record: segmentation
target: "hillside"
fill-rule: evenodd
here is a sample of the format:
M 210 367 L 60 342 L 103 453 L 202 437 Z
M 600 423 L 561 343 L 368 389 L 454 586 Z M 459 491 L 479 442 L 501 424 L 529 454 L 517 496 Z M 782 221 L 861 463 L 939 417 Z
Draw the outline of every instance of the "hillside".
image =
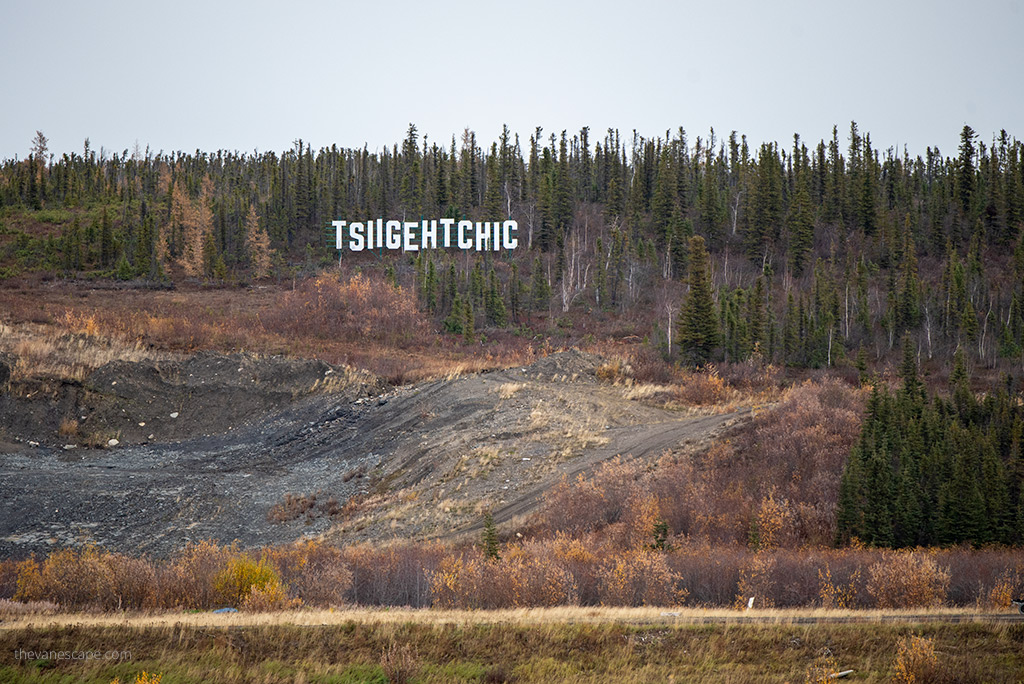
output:
M 7 557 L 89 542 L 125 552 L 165 555 L 192 541 L 210 538 L 226 544 L 237 538 L 246 546 L 280 543 L 325 532 L 342 540 L 449 537 L 479 521 L 484 509 L 494 509 L 499 522 L 535 512 L 545 491 L 562 476 L 589 472 L 598 464 L 618 455 L 650 461 L 687 443 L 694 449 L 740 416 L 736 410 L 714 414 L 649 407 L 630 397 L 644 394 L 597 379 L 600 358 L 568 351 L 543 358 L 529 366 L 391 388 L 368 374 L 312 361 L 205 353 L 183 360 L 112 362 L 47 397 L 26 396 L 22 386 L 0 398 L 0 421 L 9 442 L 0 464 L 0 475 L 10 488 L 0 513 L 0 552 Z M 57 418 L 71 404 L 82 434 L 118 435 L 115 445 L 81 443 Z

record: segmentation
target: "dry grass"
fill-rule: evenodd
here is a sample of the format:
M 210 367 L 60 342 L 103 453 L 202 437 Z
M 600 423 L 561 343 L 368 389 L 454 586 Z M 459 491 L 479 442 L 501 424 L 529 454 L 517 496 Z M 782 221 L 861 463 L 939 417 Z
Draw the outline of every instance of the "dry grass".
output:
M 12 380 L 18 381 L 33 377 L 49 377 L 81 380 L 97 368 L 114 360 L 133 361 L 156 360 L 170 358 L 177 355 L 150 350 L 139 342 L 127 342 L 114 337 L 76 332 L 71 328 L 59 328 L 31 323 L 8 325 L 0 323 L 0 352 L 12 353 L 17 360 L 12 369 Z
M 174 358 L 200 350 L 281 354 L 302 358 L 318 358 L 335 365 L 345 364 L 368 370 L 397 385 L 437 378 L 453 379 L 468 373 L 528 364 L 536 355 L 531 341 L 509 335 L 486 345 L 465 345 L 430 331 L 409 306 L 410 292 L 393 292 L 395 307 L 374 306 L 370 297 L 360 299 L 366 310 L 335 317 L 330 306 L 351 290 L 366 293 L 377 289 L 316 279 L 295 289 L 271 286 L 250 289 L 207 289 L 185 286 L 173 291 L 91 290 L 72 285 L 0 290 L 0 352 L 9 351 L 19 358 L 13 379 L 47 376 L 79 380 L 108 361 Z M 300 316 L 308 299 L 318 316 Z
M 125 613 L 8 613 L 9 618 L 0 623 L 0 630 L 15 630 L 53 625 L 100 626 L 128 625 L 134 628 L 181 625 L 197 627 L 262 626 L 275 625 L 338 625 L 354 622 L 361 624 L 485 625 L 504 624 L 529 626 L 573 624 L 684 625 L 695 624 L 743 624 L 792 625 L 810 622 L 829 623 L 889 623 L 912 624 L 923 622 L 966 621 L 986 622 L 989 616 L 1005 615 L 1005 611 L 979 611 L 973 608 L 938 608 L 895 610 L 849 610 L 814 608 L 804 609 L 759 609 L 705 608 L 670 606 L 613 607 L 599 606 L 556 606 L 489 610 L 421 609 L 396 607 L 319 609 L 227 613 L 164 611 Z
M 55 673 L 63 680 L 110 682 L 115 676 L 130 682 L 140 670 L 162 673 L 166 681 L 383 681 L 415 674 L 413 681 L 426 683 L 479 682 L 610 682 L 695 681 L 743 684 L 804 681 L 805 674 L 834 662 L 836 668 L 853 669 L 860 680 L 883 681 L 893 676 L 900 644 L 910 630 L 931 642 L 943 671 L 958 674 L 955 681 L 1016 682 L 1024 658 L 1019 647 L 1021 631 L 1013 626 L 977 623 L 921 625 L 872 623 L 864 624 L 686 624 L 631 622 L 630 617 L 603 623 L 522 620 L 519 615 L 472 611 L 464 621 L 423 621 L 421 615 L 400 612 L 384 621 L 368 622 L 344 612 L 329 614 L 281 613 L 272 622 L 248 623 L 244 614 L 228 616 L 218 624 L 196 623 L 194 616 L 168 616 L 176 621 L 144 624 L 134 617 L 103 624 L 76 622 L 41 624 L 34 628 L 0 629 L 0 652 L 12 653 L 12 649 L 69 650 L 83 644 L 110 644 L 132 653 L 132 661 L 114 664 L 100 660 L 60 663 L 16 663 L 0 660 L 0 680 L 52 681 Z
M 526 386 L 522 383 L 504 383 L 495 390 L 494 390 L 502 400 L 508 400 L 514 396 Z
M 530 413 L 525 427 L 528 432 L 538 433 L 536 439 L 548 445 L 556 461 L 561 461 L 580 455 L 584 449 L 607 444 L 610 439 L 603 434 L 608 415 L 597 411 L 574 393 L 560 393 L 552 400 L 538 400 Z

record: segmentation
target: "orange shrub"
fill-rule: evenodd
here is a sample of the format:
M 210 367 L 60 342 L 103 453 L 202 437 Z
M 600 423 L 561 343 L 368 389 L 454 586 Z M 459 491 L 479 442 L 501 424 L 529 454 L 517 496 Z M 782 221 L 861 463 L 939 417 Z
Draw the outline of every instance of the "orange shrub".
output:
M 651 546 L 655 540 L 655 527 L 661 519 L 660 507 L 658 499 L 649 493 L 635 492 L 625 504 L 619 532 L 620 545 L 624 548 L 645 548 Z
M 574 537 L 558 532 L 553 539 L 529 542 L 531 547 L 537 556 L 549 558 L 561 568 L 568 572 L 575 587 L 579 603 L 585 605 L 594 605 L 599 603 L 598 584 L 598 573 L 600 562 L 597 549 L 590 543 L 578 537 Z
M 860 569 L 855 570 L 850 581 L 845 584 L 833 579 L 830 565 L 826 563 L 824 569 L 818 569 L 819 589 L 819 596 L 821 607 L 828 609 L 832 608 L 843 609 L 853 608 L 856 596 L 856 585 L 860 577 Z
M 541 527 L 551 533 L 559 531 L 571 534 L 577 534 L 598 529 L 617 522 L 621 519 L 631 497 L 638 493 L 639 466 L 634 462 L 625 462 L 617 457 L 602 464 L 590 478 L 581 473 L 572 482 L 565 477 L 557 484 L 545 492 L 543 508 L 539 515 Z
M 67 609 L 73 609 L 98 605 L 101 597 L 108 595 L 111 582 L 110 574 L 104 566 L 98 550 L 90 547 L 81 553 L 73 549 L 64 549 L 52 552 L 44 561 L 37 563 L 33 560 L 24 561 L 19 574 L 17 599 L 22 600 L 45 600 L 52 601 Z
M 322 339 L 356 341 L 372 340 L 407 346 L 429 330 L 427 319 L 419 311 L 414 293 L 392 284 L 380 276 L 357 273 L 344 283 L 335 275 L 324 274 L 301 282 L 294 290 L 283 293 L 269 311 L 260 318 L 265 329 L 276 333 L 318 337 Z
M 217 576 L 227 565 L 230 559 L 239 553 L 234 546 L 221 547 L 209 539 L 198 542 L 191 542 L 174 557 L 169 563 L 162 566 L 158 573 L 158 589 L 156 601 L 159 606 L 167 608 L 175 607 L 180 608 L 205 609 L 217 606 L 222 599 L 213 585 Z
M 112 553 L 95 546 L 88 546 L 81 550 L 63 549 L 51 552 L 43 562 L 31 557 L 18 565 L 18 573 L 16 599 L 23 601 L 52 601 L 66 609 L 99 608 L 106 610 L 138 609 L 149 603 L 153 592 L 155 575 L 152 565 L 145 558 L 134 558 Z
M 445 608 L 480 609 L 577 604 L 578 598 L 572 575 L 555 561 L 535 554 L 542 546 L 526 548 L 520 545 L 514 545 L 504 549 L 502 559 L 488 562 L 478 550 L 446 556 L 430 576 L 431 587 L 435 606 Z
M 756 553 L 740 570 L 740 576 L 737 588 L 738 592 L 735 599 L 736 607 L 746 607 L 751 597 L 755 599 L 754 608 L 769 608 L 775 606 L 776 586 L 774 575 L 775 567 L 777 562 L 775 555 L 768 553 Z
M 1006 569 L 997 579 L 987 595 L 980 597 L 980 603 L 986 607 L 997 609 L 1010 608 L 1012 599 L 1018 599 L 1024 596 L 1024 568 L 1019 567 L 1012 570 Z
M 16 588 L 13 599 L 25 602 L 42 600 L 46 594 L 42 581 L 42 562 L 36 560 L 34 555 L 18 563 L 16 567 L 17 572 L 16 583 Z
M 429 576 L 434 606 L 439 608 L 448 609 L 464 607 L 467 599 L 477 588 L 474 583 L 480 575 L 477 567 L 478 559 L 453 554 L 443 558 L 436 568 Z
M 950 573 L 947 569 L 938 565 L 933 554 L 923 551 L 901 551 L 884 553 L 881 559 L 869 567 L 868 574 L 867 590 L 879 608 L 903 608 L 923 606 L 940 606 L 945 600 L 950 580 Z
M 702 372 L 696 372 L 686 373 L 680 381 L 676 394 L 677 400 L 684 404 L 693 405 L 712 405 L 720 403 L 725 400 L 730 393 L 730 389 L 726 383 L 718 374 L 717 370 L 709 364 Z
M 771 550 L 781 546 L 783 541 L 789 541 L 791 545 L 794 535 L 792 513 L 788 502 L 785 498 L 777 499 L 773 490 L 763 497 L 756 515 L 756 539 L 755 548 L 761 550 Z
M 602 605 L 625 606 L 656 605 L 662 606 L 677 605 L 684 601 L 688 593 L 681 585 L 682 578 L 670 569 L 667 564 L 665 554 L 646 549 L 638 549 L 611 556 L 601 567 L 598 577 L 598 589 Z
M 505 549 L 503 558 L 497 563 L 496 574 L 488 588 L 493 597 L 490 602 L 509 607 L 569 605 L 578 603 L 578 595 L 572 574 L 553 559 L 545 557 L 543 553 L 538 553 L 544 547 L 537 545 L 514 545 Z
M 265 556 L 276 568 L 282 580 L 289 588 L 290 595 L 307 605 L 328 606 L 338 606 L 347 602 L 346 597 L 352 586 L 352 574 L 343 559 L 341 550 L 315 540 L 304 540 L 287 546 L 265 549 Z

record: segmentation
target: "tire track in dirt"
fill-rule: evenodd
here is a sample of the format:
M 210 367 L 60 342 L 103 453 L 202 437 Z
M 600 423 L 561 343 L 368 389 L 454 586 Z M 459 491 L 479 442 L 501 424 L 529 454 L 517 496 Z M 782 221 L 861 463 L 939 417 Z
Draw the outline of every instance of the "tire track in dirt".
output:
M 739 420 L 748 419 L 753 414 L 749 408 L 726 413 L 689 418 L 659 424 L 634 426 L 609 430 L 604 433 L 611 438 L 608 444 L 586 450 L 583 457 L 562 465 L 555 480 L 560 479 L 563 475 L 571 479 L 582 473 L 591 471 L 603 462 L 617 456 L 633 459 L 652 459 L 684 443 L 695 443 L 709 440 L 722 430 L 735 424 Z M 515 500 L 494 510 L 492 514 L 496 523 L 506 522 L 531 511 L 539 504 L 550 484 L 550 480 L 530 490 Z M 470 533 L 482 529 L 482 521 L 457 530 L 455 534 Z

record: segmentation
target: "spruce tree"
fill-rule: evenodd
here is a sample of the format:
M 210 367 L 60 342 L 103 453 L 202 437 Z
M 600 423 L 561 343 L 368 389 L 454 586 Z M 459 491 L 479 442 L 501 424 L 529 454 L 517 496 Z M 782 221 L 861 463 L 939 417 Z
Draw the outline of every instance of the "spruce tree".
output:
M 965 124 L 962 130 L 960 138 L 961 140 L 959 150 L 960 154 L 957 161 L 956 179 L 957 185 L 957 195 L 960 202 L 960 208 L 966 214 L 970 212 L 975 188 L 975 158 L 976 150 L 974 142 L 977 134 L 970 126 Z
M 496 275 L 493 268 L 489 271 L 488 278 L 488 285 L 485 305 L 488 319 L 492 324 L 501 327 L 507 326 L 508 318 L 507 311 L 498 285 Z
M 813 213 L 809 195 L 804 183 L 801 183 L 797 191 L 790 210 L 789 221 L 789 252 L 790 264 L 796 276 L 800 276 L 803 272 L 814 243 L 814 232 Z
M 428 264 L 423 286 L 424 300 L 427 310 L 431 313 L 435 313 L 437 308 L 438 280 L 435 265 L 433 259 L 428 257 Z
M 551 288 L 544 272 L 543 264 L 540 258 L 536 257 L 534 261 L 533 267 L 531 291 L 531 300 L 532 308 L 540 310 L 547 310 L 549 306 L 551 297 Z
M 484 523 L 481 541 L 481 548 L 484 554 L 485 560 L 492 562 L 500 561 L 499 543 L 496 526 L 491 511 L 486 511 L 484 518 Z
M 111 222 L 107 208 L 104 207 L 101 220 L 100 237 L 100 264 L 102 268 L 108 268 L 114 265 L 114 241 Z
M 841 478 L 836 519 L 836 545 L 847 545 L 855 538 L 861 538 L 863 534 L 863 499 L 864 477 L 861 447 L 855 444 L 848 458 Z
M 443 322 L 445 331 L 452 334 L 462 334 L 465 321 L 465 315 L 463 311 L 464 306 L 463 301 L 460 295 L 456 295 L 453 300 L 450 312 Z
M 475 342 L 475 317 L 474 308 L 472 302 L 467 300 L 462 308 L 463 316 L 462 333 L 464 342 L 468 344 Z
M 518 272 L 518 264 L 514 261 L 511 266 L 509 282 L 509 312 L 511 317 L 514 321 L 518 321 L 521 308 L 521 284 Z
M 748 305 L 746 319 L 749 329 L 749 340 L 752 350 L 759 350 L 761 354 L 765 355 L 767 350 L 766 337 L 766 319 L 765 315 L 766 303 L 766 298 L 764 278 L 760 277 L 756 280 L 753 290 L 748 298 Z
M 689 240 L 690 263 L 689 268 L 689 293 L 679 317 L 678 342 L 682 356 L 698 366 L 713 360 L 720 345 L 720 335 L 713 297 L 708 255 L 703 237 L 695 236 Z

